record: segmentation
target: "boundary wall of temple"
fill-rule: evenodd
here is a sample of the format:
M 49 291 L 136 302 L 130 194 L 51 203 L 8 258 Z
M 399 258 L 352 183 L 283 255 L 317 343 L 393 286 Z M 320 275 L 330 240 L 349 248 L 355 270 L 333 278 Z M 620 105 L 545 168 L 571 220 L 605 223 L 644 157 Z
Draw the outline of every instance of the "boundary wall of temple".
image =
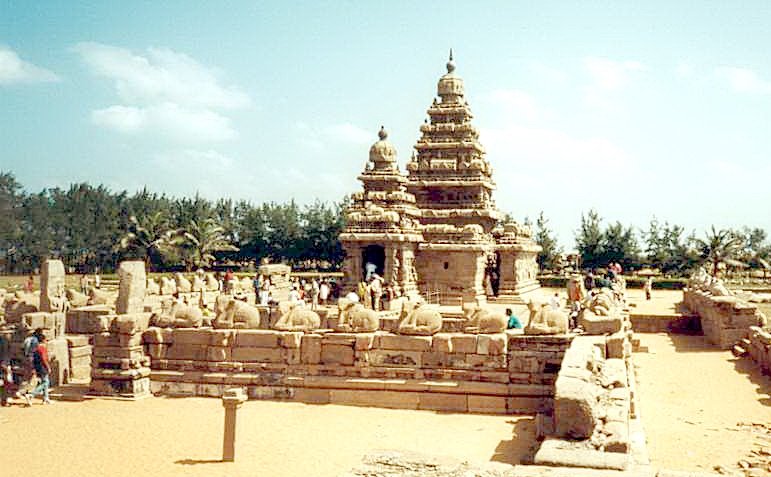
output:
M 749 332 L 748 342 L 746 346 L 746 350 L 752 359 L 767 373 L 771 373 L 771 329 L 765 329 L 758 326 L 751 326 Z
M 751 326 L 758 326 L 762 324 L 764 318 L 755 305 L 744 301 L 733 295 L 714 295 L 709 291 L 701 289 L 686 288 L 683 292 L 683 301 L 688 308 L 699 315 L 703 332 L 709 342 L 723 349 L 729 349 L 749 335 Z

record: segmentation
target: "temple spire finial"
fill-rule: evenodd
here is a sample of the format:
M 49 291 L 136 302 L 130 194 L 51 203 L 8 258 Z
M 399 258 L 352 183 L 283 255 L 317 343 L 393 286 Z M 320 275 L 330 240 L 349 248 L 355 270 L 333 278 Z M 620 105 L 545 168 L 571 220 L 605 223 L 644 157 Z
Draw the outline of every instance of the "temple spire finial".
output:
M 450 48 L 449 55 L 449 59 L 446 65 L 448 73 L 452 73 L 455 69 L 455 64 L 453 58 L 453 52 L 452 48 Z
M 381 140 L 385 140 L 388 136 L 388 134 L 383 125 L 382 124 L 379 133 L 378 131 L 378 136 Z

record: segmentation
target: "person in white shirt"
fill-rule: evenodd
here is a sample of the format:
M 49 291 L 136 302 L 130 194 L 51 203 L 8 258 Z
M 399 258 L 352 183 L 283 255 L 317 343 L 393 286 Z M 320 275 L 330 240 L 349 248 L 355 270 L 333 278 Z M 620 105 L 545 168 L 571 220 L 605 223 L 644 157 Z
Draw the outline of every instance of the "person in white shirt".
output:
M 369 290 L 371 295 L 372 301 L 372 308 L 376 311 L 380 311 L 380 303 L 383 290 L 383 279 L 378 274 L 374 273 L 371 278 L 371 281 L 369 285 Z
M 553 297 L 551 298 L 549 303 L 552 308 L 556 310 L 560 310 L 560 301 L 558 293 L 555 293 Z

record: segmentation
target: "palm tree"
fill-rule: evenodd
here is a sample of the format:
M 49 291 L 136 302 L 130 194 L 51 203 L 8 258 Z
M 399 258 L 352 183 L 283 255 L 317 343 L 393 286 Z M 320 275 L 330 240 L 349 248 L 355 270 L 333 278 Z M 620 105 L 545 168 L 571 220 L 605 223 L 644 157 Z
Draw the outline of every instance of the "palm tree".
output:
M 148 268 L 152 268 L 153 258 L 159 259 L 171 251 L 170 249 L 174 231 L 168 228 L 168 221 L 166 216 L 161 210 L 155 213 L 147 216 L 140 222 L 135 215 L 130 216 L 128 230 L 120 239 L 115 248 L 122 251 L 132 251 L 138 255 L 144 254 L 144 260 Z
M 176 231 L 171 243 L 188 251 L 188 257 L 186 261 L 197 267 L 207 267 L 215 258 L 213 252 L 232 251 L 238 251 L 239 249 L 228 241 L 224 233 L 224 228 L 218 225 L 214 219 L 210 218 L 201 221 L 191 220 L 187 227 Z
M 735 234 L 733 231 L 724 229 L 717 231 L 713 225 L 710 230 L 706 234 L 705 239 L 696 239 L 696 245 L 704 262 L 708 262 L 712 264 L 712 272 L 713 276 L 717 276 L 719 265 L 723 263 L 736 266 L 743 266 L 743 263 L 735 259 L 741 252 L 744 244 L 743 239 Z

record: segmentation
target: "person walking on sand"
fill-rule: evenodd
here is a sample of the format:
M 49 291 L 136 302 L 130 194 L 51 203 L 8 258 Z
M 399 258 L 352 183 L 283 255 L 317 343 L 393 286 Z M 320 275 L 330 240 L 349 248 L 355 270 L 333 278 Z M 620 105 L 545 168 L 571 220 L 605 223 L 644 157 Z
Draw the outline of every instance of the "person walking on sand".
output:
M 49 397 L 50 377 L 51 370 L 46 345 L 46 337 L 42 333 L 38 338 L 39 342 L 33 356 L 34 369 L 39 379 L 39 383 L 32 392 L 26 395 L 27 403 L 30 404 L 30 398 L 40 395 L 43 395 L 43 404 L 52 404 Z
M 648 277 L 644 285 L 645 297 L 646 295 L 646 300 L 651 300 L 652 286 L 652 277 Z

